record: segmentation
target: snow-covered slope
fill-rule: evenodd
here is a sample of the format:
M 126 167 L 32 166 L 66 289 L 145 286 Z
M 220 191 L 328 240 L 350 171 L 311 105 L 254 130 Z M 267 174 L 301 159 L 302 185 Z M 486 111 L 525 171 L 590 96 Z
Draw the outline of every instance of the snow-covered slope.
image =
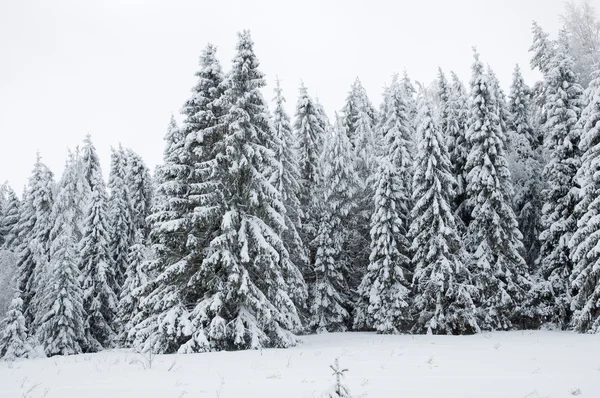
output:
M 292 349 L 214 353 L 190 355 L 166 355 L 149 358 L 123 349 L 96 354 L 28 360 L 11 363 L 0 362 L 0 397 L 90 398 L 142 397 L 147 398 L 216 397 L 220 398 L 317 397 L 330 388 L 333 380 L 329 366 L 338 356 L 340 366 L 348 369 L 345 380 L 354 397 L 451 398 L 499 398 L 570 397 L 575 396 L 600 398 L 600 335 L 583 335 L 565 332 L 530 331 L 485 333 L 473 336 L 385 336 L 368 333 L 327 334 L 303 337 L 304 343 Z

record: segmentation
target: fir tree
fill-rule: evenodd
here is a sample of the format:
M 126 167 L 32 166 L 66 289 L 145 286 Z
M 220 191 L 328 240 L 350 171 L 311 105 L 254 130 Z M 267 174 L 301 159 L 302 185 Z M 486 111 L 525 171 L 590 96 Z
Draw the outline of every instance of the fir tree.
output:
M 570 279 L 574 294 L 571 305 L 574 312 L 571 324 L 575 330 L 581 332 L 600 333 L 600 255 L 596 249 L 600 230 L 600 221 L 598 217 L 600 209 L 600 71 L 593 73 L 593 79 L 587 91 L 587 105 L 583 110 L 579 124 L 581 131 L 581 140 L 579 146 L 582 153 L 581 164 L 577 174 L 577 178 L 581 186 L 578 203 L 575 210 L 580 216 L 577 222 L 577 228 L 570 240 L 571 256 L 574 266 Z
M 521 306 L 530 286 L 526 264 L 520 253 L 522 249 L 521 235 L 511 204 L 513 189 L 505 151 L 506 140 L 499 114 L 499 107 L 493 83 L 485 73 L 476 52 L 472 70 L 471 91 L 467 137 L 470 149 L 467 161 L 467 196 L 471 210 L 472 220 L 468 226 L 467 247 L 469 251 L 469 266 L 480 293 L 477 302 L 479 317 L 478 323 L 482 329 L 509 329 L 513 322 L 521 322 Z
M 374 199 L 375 204 L 373 214 L 371 218 L 371 248 L 370 261 L 366 272 L 358 289 L 359 299 L 356 308 L 354 323 L 354 329 L 375 329 L 379 333 L 398 333 L 406 328 L 409 318 L 409 285 L 410 274 L 409 243 L 406 237 L 408 227 L 406 217 L 408 213 L 407 205 L 408 201 L 407 194 L 403 189 L 397 168 L 385 159 L 380 167 L 377 178 L 377 187 Z
M 417 133 L 419 141 L 413 181 L 413 199 L 415 203 L 412 212 L 413 221 L 410 227 L 409 235 L 413 238 L 412 243 L 414 274 L 413 283 L 415 295 L 414 299 L 414 310 L 417 318 L 413 331 L 440 334 L 459 334 L 479 332 L 473 300 L 476 290 L 471 282 L 471 275 L 462 262 L 463 252 L 452 208 L 452 203 L 456 181 L 452 174 L 452 169 L 446 144 L 440 129 L 433 119 L 430 105 L 424 95 L 419 102 Z
M 18 293 L 12 301 L 8 312 L 0 325 L 0 359 L 7 361 L 13 361 L 19 358 L 25 358 L 30 357 L 33 353 L 33 349 L 30 344 L 25 318 L 23 314 L 23 301 Z
M 114 335 L 113 322 L 117 307 L 117 297 L 114 290 L 115 282 L 115 272 L 110 255 L 106 189 L 95 148 L 88 137 L 83 148 L 84 174 L 92 187 L 86 212 L 83 237 L 79 244 L 80 262 L 79 267 L 82 273 L 82 285 L 84 293 L 85 331 L 86 351 L 94 352 L 111 346 Z
M 323 187 L 322 207 L 320 209 L 321 216 L 318 233 L 315 242 L 316 249 L 315 268 L 316 281 L 312 289 L 311 300 L 311 312 L 310 329 L 319 332 L 345 331 L 347 327 L 351 297 L 348 280 L 355 261 L 353 253 L 355 251 L 357 195 L 360 191 L 360 185 L 352 158 L 353 150 L 341 119 L 337 118 L 334 133 L 324 150 L 321 163 L 323 167 L 323 181 L 328 181 Z
M 577 227 L 575 208 L 578 198 L 578 189 L 576 181 L 576 173 L 580 164 L 579 133 L 576 124 L 579 117 L 582 90 L 572 69 L 573 61 L 568 52 L 568 48 L 558 46 L 555 55 L 547 66 L 548 70 L 545 75 L 546 99 L 544 110 L 546 114 L 544 148 L 549 159 L 543 170 L 543 177 L 548 186 L 542 193 L 544 200 L 541 219 L 542 229 L 540 236 L 541 247 L 539 259 L 541 276 L 547 281 L 545 288 L 549 297 L 539 310 L 546 315 L 546 320 L 564 327 L 570 322 L 570 295 L 568 281 L 573 267 L 570 250 L 568 244 Z

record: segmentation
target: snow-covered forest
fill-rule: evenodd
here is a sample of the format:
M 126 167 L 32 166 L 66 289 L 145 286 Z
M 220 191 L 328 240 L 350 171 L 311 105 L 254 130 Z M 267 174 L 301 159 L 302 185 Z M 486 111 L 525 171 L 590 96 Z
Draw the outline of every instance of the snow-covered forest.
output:
M 381 106 L 376 109 L 358 78 L 352 83 L 340 111 L 326 110 L 302 83 L 293 115 L 286 112 L 286 94 L 279 86 L 267 87 L 249 30 L 239 32 L 234 60 L 224 68 L 213 44 L 207 44 L 200 56 L 196 82 L 182 108 L 183 123 L 167 119 L 163 163 L 151 171 L 137 153 L 115 142 L 108 176 L 104 175 L 91 136 L 72 148 L 60 177 L 52 173 L 39 153 L 27 185 L 21 193 L 6 184 L 0 190 L 0 357 L 4 359 L 77 354 L 126 347 L 147 355 L 293 347 L 304 334 L 371 330 L 381 334 L 463 335 L 492 331 L 555 329 L 600 333 L 600 21 L 588 1 L 567 7 L 563 30 L 550 34 L 533 22 L 529 65 L 517 65 L 507 93 L 493 71 L 473 48 L 471 78 L 463 83 L 455 73 L 441 70 L 433 83 L 414 82 L 407 73 L 393 74 L 383 92 Z M 520 69 L 532 67 L 543 79 L 525 83 Z

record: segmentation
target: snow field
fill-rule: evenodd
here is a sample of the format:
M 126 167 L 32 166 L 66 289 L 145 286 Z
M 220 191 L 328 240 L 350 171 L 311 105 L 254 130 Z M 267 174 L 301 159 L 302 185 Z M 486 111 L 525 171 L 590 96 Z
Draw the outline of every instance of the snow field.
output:
M 150 357 L 125 350 L 116 350 L 93 354 L 0 363 L 0 398 L 116 398 L 120 397 L 169 398 L 198 397 L 237 398 L 282 398 L 319 397 L 330 388 L 334 381 L 330 366 L 338 356 L 341 368 L 347 368 L 345 382 L 354 397 L 457 398 L 479 398 L 600 397 L 600 336 L 551 331 L 488 332 L 473 336 L 379 335 L 371 333 L 338 333 L 304 336 L 302 345 L 289 349 L 273 349 L 257 351 L 222 352 L 187 355 L 162 355 Z

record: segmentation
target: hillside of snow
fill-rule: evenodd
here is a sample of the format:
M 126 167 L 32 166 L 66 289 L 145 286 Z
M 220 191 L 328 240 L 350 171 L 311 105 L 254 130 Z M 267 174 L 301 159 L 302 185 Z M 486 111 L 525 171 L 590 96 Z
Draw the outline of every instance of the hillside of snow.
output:
M 111 398 L 124 397 L 162 398 L 203 397 L 232 398 L 284 398 L 319 397 L 330 388 L 334 380 L 330 366 L 338 357 L 340 366 L 347 369 L 345 382 L 354 397 L 449 398 L 469 398 L 600 397 L 600 335 L 588 335 L 551 331 L 489 332 L 472 336 L 379 335 L 368 333 L 323 334 L 304 337 L 302 345 L 286 350 L 271 349 L 260 351 L 223 352 L 189 355 L 167 355 L 148 357 L 125 350 L 108 351 L 97 354 L 27 360 L 12 363 L 0 362 L 0 398 Z

